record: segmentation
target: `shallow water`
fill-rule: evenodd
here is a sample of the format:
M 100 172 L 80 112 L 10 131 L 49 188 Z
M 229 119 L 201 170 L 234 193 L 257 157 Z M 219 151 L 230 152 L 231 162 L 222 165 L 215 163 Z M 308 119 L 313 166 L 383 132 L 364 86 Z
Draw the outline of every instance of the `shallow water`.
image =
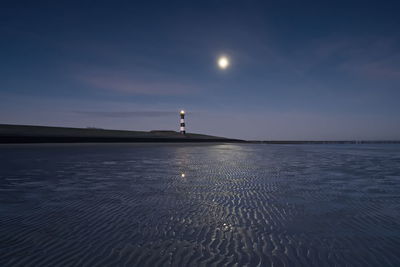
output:
M 72 145 L 0 145 L 0 266 L 236 266 L 400 266 L 400 145 L 273 145 L 227 144 L 76 144 Z

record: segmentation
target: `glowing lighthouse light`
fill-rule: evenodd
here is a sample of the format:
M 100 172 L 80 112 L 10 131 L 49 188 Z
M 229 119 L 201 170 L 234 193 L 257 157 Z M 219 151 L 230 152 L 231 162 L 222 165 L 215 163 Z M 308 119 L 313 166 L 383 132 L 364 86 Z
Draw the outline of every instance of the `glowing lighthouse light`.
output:
M 186 133 L 185 128 L 185 112 L 186 111 L 182 110 L 180 112 L 180 133 L 184 135 Z

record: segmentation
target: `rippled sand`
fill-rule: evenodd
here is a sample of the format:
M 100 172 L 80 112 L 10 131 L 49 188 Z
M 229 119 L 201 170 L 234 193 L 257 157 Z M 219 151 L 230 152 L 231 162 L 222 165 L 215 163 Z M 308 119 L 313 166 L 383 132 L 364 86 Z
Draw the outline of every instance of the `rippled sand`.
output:
M 0 266 L 248 266 L 400 266 L 400 145 L 304 145 L 198 144 L 90 144 L 84 145 L 32 145 L 0 146 Z

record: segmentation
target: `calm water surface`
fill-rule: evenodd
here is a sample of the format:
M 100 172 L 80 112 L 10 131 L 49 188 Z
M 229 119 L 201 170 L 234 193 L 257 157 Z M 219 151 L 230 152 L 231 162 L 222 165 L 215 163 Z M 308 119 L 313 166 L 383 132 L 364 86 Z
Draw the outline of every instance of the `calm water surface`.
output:
M 71 145 L 0 145 L 0 266 L 400 266 L 400 145 L 271 145 L 225 144 L 75 144 Z

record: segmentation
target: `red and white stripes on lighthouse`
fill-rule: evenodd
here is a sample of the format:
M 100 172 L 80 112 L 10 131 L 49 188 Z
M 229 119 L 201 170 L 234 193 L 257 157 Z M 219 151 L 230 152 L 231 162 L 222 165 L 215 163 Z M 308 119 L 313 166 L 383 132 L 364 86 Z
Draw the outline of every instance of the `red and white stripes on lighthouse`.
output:
M 185 112 L 186 111 L 182 110 L 180 112 L 180 132 L 181 134 L 185 134 L 186 133 L 185 128 L 185 122 L 184 118 L 185 116 Z

